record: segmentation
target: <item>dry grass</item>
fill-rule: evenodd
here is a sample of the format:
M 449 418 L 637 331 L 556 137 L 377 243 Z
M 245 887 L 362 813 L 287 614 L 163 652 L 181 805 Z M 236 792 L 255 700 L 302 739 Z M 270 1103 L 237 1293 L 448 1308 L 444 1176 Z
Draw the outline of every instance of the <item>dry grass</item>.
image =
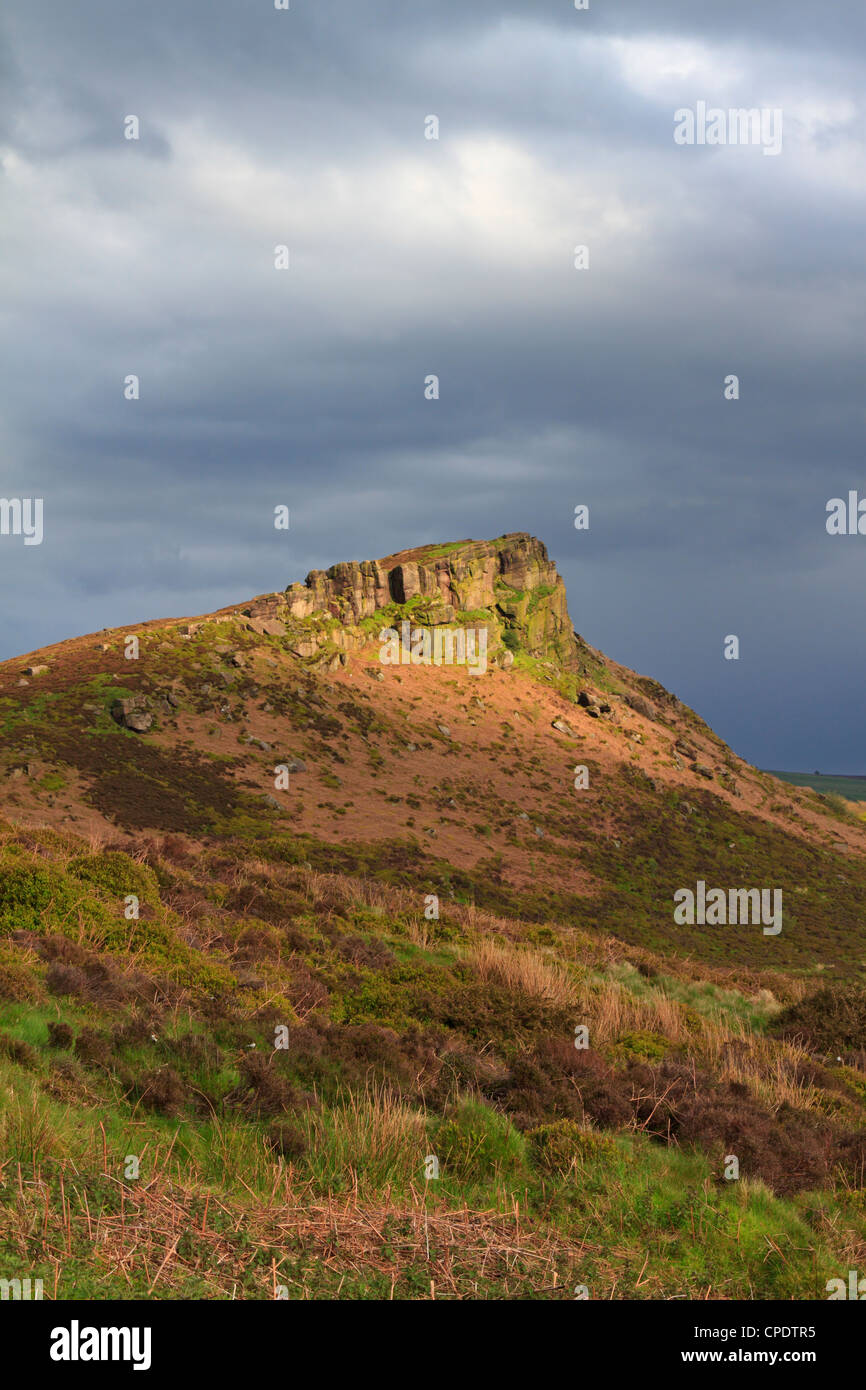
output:
M 580 998 L 579 987 L 564 966 L 533 950 L 516 947 L 503 941 L 486 938 L 477 942 L 467 950 L 466 957 L 482 979 L 496 981 L 513 991 L 554 1006 L 563 1007 L 576 1006 Z
M 407 1297 L 400 1281 L 405 1271 L 412 1275 L 411 1298 L 524 1298 L 530 1293 L 571 1297 L 570 1277 L 587 1251 L 599 1249 L 528 1220 L 516 1205 L 507 1211 L 433 1208 L 425 1192 L 414 1189 L 406 1198 L 363 1201 L 357 1189 L 324 1200 L 296 1180 L 291 1169 L 280 1170 L 269 1195 L 225 1198 L 173 1182 L 164 1173 L 145 1185 L 112 1179 L 122 1197 L 108 1208 L 89 1190 L 85 1174 L 69 1172 L 56 1203 L 38 1171 L 32 1180 L 15 1177 L 14 1191 L 0 1213 L 0 1238 L 27 1264 L 34 1230 L 40 1231 L 42 1260 L 55 1271 L 45 1281 L 45 1299 L 76 1297 L 69 1274 L 85 1279 L 92 1297 L 122 1297 L 125 1287 L 158 1298 L 182 1297 L 186 1281 L 194 1278 L 208 1299 L 260 1299 L 291 1298 L 340 1297 L 346 1283 L 374 1285 L 376 1298 Z M 297 1260 L 302 1259 L 306 1272 L 298 1279 Z
M 599 1041 L 613 1041 L 623 1033 L 645 1030 L 664 1035 L 674 1045 L 684 1042 L 688 1035 L 685 1027 L 682 1008 L 662 993 L 650 999 L 635 998 L 616 981 L 606 982 L 600 995 L 595 1000 L 594 1016 L 595 1032 Z
M 774 1109 L 785 1103 L 800 1110 L 819 1108 L 820 1092 L 814 1084 L 798 1075 L 798 1068 L 809 1063 L 808 1054 L 791 1044 L 752 1035 L 748 1049 L 729 1051 L 722 1060 L 721 1075 L 724 1080 L 737 1081 L 746 1084 L 761 1102 Z
M 363 1094 L 347 1092 L 338 1106 L 330 1111 L 308 1110 L 302 1118 L 302 1125 L 321 1180 L 339 1187 L 348 1181 L 355 1189 L 376 1188 L 393 1181 L 410 1183 L 421 1173 L 428 1146 L 425 1116 L 421 1111 L 406 1104 L 392 1088 L 384 1085 L 369 1085 Z

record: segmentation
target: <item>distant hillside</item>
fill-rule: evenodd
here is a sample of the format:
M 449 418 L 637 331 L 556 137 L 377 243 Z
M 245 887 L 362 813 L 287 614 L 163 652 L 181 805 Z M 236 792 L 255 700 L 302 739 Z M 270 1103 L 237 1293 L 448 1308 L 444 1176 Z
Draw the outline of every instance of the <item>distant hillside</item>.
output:
M 836 795 L 855 801 L 866 800 L 866 776 L 809 774 L 772 771 L 771 775 L 796 786 L 809 788 L 823 795 Z

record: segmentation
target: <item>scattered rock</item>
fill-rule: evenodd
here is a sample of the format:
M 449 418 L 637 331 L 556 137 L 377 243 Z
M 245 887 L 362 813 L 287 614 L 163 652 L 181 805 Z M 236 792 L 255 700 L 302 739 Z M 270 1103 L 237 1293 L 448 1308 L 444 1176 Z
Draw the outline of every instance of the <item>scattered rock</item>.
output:
M 705 765 L 693 761 L 690 765 L 690 770 L 708 780 L 713 780 L 714 776 L 712 769 Z
M 141 733 L 146 732 L 150 729 L 153 723 L 153 716 L 148 712 L 149 700 L 144 696 L 135 696 L 125 699 L 119 699 L 114 701 L 111 707 L 111 716 L 118 724 L 132 731 Z
M 269 808 L 279 811 L 283 809 L 280 802 L 270 793 L 263 793 L 260 798 Z
M 289 773 L 298 773 L 305 772 L 307 769 L 306 765 L 301 759 L 293 759 L 287 764 Z
M 31 677 L 41 675 L 47 672 L 49 668 L 44 664 L 40 665 L 36 665 L 25 668 L 24 674 Z
M 248 620 L 247 626 L 258 635 L 271 636 L 286 636 L 286 628 L 283 622 L 275 618 L 259 618 L 253 617 Z
M 318 650 L 319 645 L 317 641 L 310 638 L 305 638 L 294 641 L 290 645 L 290 651 L 300 658 L 308 658 L 314 656 Z
M 384 675 L 380 668 L 374 667 L 365 667 L 365 674 L 369 677 L 380 682 L 384 681 Z
M 566 721 L 557 717 L 552 722 L 551 727 L 556 730 L 572 738 L 577 737 L 576 733 Z
M 514 655 L 510 650 L 506 650 L 500 658 L 500 666 L 504 669 L 508 669 L 514 665 Z
M 442 735 L 447 738 L 451 738 L 451 731 L 449 727 L 443 724 L 438 724 L 437 728 Z
M 657 717 L 657 711 L 650 703 L 641 696 L 633 695 L 626 695 L 626 703 L 637 713 L 648 720 L 655 720 Z

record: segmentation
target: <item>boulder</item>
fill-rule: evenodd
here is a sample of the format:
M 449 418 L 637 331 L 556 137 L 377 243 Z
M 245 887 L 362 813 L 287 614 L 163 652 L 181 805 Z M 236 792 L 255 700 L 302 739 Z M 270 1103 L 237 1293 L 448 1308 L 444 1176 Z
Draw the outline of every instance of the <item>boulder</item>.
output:
M 300 658 L 305 659 L 314 656 L 318 649 L 319 644 L 313 637 L 306 637 L 295 640 L 290 643 L 290 651 Z
M 280 637 L 286 635 L 286 626 L 281 620 L 274 618 L 265 618 L 251 617 L 247 624 L 248 628 L 259 635 Z
M 111 716 L 119 725 L 132 731 L 141 733 L 146 732 L 150 729 L 153 723 L 153 717 L 149 710 L 150 700 L 145 696 L 136 696 L 123 699 L 115 700 L 111 707 Z
M 657 712 L 651 704 L 641 696 L 633 695 L 627 695 L 626 700 L 631 709 L 648 720 L 655 720 L 657 717 Z

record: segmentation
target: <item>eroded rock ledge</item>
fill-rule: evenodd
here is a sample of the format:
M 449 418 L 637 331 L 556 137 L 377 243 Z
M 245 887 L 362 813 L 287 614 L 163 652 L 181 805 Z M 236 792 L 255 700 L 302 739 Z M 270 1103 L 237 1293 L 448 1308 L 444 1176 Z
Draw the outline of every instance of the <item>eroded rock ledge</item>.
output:
M 417 624 L 446 625 L 471 621 L 487 626 L 491 645 L 514 645 L 539 658 L 553 660 L 570 669 L 577 666 L 578 648 L 567 609 L 565 586 L 542 542 L 526 533 L 515 533 L 490 541 L 467 541 L 421 547 L 372 561 L 337 563 L 326 571 L 312 570 L 304 583 L 292 583 L 283 594 L 265 595 L 246 610 L 252 621 L 283 622 L 289 627 L 319 617 L 337 619 L 348 635 L 365 620 L 406 606 Z M 331 627 L 331 639 L 344 646 Z

